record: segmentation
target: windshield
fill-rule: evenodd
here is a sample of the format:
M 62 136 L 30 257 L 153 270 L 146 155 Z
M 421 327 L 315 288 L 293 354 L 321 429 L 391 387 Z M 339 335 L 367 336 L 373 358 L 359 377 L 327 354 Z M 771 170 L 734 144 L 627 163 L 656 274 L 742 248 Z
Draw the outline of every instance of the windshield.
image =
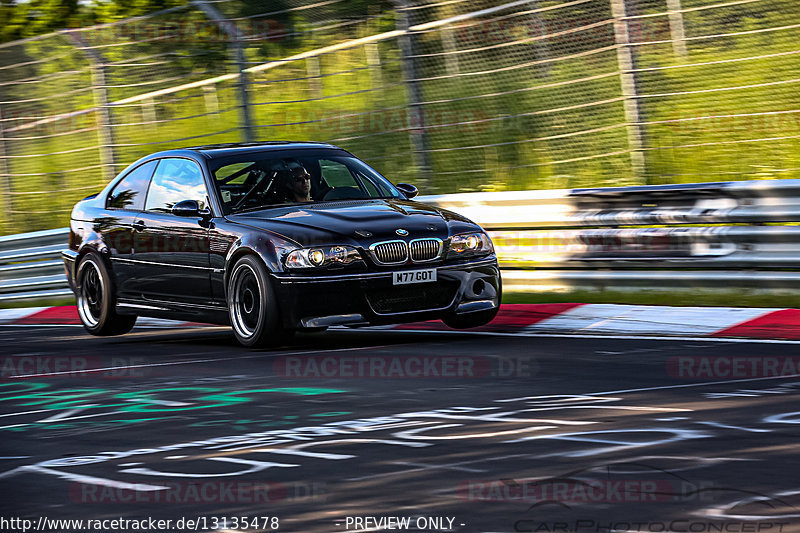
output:
M 332 152 L 315 154 L 303 151 L 289 152 L 268 151 L 210 162 L 222 204 L 226 214 L 275 206 L 357 199 L 403 198 L 402 194 L 387 180 L 359 159 L 342 152 Z

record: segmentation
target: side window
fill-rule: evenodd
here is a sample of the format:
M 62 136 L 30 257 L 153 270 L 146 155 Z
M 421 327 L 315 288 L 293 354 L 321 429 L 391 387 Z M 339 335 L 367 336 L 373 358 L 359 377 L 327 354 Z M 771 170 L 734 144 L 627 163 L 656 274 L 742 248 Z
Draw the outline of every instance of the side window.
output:
M 321 159 L 319 162 L 322 177 L 329 186 L 334 188 L 341 187 L 349 187 L 358 188 L 358 184 L 349 170 L 344 164 L 333 161 Z
M 144 208 L 145 198 L 147 191 L 148 185 L 157 161 L 151 161 L 137 167 L 128 173 L 113 189 L 110 193 L 107 200 L 107 208 L 118 209 L 124 209 L 140 211 Z
M 184 200 L 196 200 L 202 210 L 207 207 L 207 192 L 201 170 L 197 163 L 188 159 L 170 158 L 160 159 L 148 191 L 145 210 L 169 213 L 175 204 Z

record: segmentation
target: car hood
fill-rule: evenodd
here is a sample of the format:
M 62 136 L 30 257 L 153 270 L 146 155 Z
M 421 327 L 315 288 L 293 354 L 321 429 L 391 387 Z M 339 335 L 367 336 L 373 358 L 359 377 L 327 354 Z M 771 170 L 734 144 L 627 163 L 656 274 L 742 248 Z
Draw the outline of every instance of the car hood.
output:
M 367 246 L 376 241 L 400 238 L 396 230 L 406 230 L 408 234 L 405 239 L 429 237 L 448 238 L 454 224 L 468 231 L 476 226 L 467 219 L 449 211 L 413 201 L 389 199 L 341 201 L 272 208 L 226 216 L 228 220 L 277 233 L 304 246 L 320 245 L 337 243 Z

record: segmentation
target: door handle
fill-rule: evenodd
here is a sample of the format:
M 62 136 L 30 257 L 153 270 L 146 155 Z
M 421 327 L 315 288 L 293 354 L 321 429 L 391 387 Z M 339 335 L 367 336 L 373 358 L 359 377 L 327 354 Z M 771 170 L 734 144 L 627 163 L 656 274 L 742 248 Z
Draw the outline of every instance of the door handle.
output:
M 146 226 L 144 222 L 140 220 L 139 220 L 133 223 L 133 229 L 138 232 L 142 231 L 144 230 Z

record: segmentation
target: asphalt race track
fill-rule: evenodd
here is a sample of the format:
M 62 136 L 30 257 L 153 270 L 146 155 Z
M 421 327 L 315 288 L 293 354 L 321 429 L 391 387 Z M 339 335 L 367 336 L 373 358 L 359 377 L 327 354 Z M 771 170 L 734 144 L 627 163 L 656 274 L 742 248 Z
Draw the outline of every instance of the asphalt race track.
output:
M 144 328 L 119 338 L 92 338 L 76 327 L 0 327 L 3 379 L 0 385 L 2 516 L 31 519 L 43 531 L 76 531 L 78 526 L 51 523 L 52 519 L 170 519 L 169 531 L 197 530 L 322 532 L 387 530 L 489 532 L 526 531 L 800 532 L 800 460 L 797 453 L 800 430 L 800 344 L 788 343 L 589 338 L 399 331 L 336 331 L 297 337 L 290 346 L 264 352 L 239 348 L 225 328 L 169 330 Z

